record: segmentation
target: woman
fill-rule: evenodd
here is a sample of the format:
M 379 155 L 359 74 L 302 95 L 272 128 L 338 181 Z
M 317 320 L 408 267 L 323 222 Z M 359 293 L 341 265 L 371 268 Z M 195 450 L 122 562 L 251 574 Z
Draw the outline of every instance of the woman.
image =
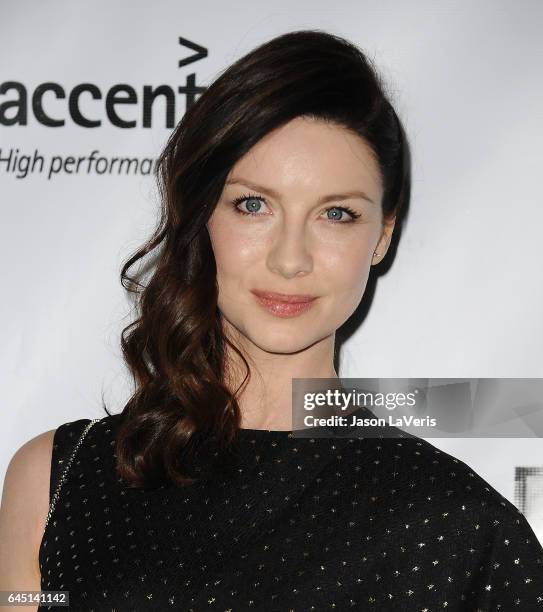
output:
M 410 168 L 408 141 L 377 74 L 361 52 L 346 40 L 321 31 L 291 32 L 265 43 L 229 67 L 187 112 L 171 136 L 159 160 L 157 175 L 164 209 L 155 234 L 124 266 L 120 277 L 139 298 L 139 317 L 122 332 L 122 347 L 137 388 L 121 414 L 69 422 L 28 442 L 14 455 L 6 476 L 1 526 L 3 589 L 66 590 L 73 610 L 346 610 L 543 610 L 543 550 L 522 514 L 465 464 L 415 436 L 330 438 L 298 438 L 292 434 L 291 382 L 293 378 L 337 379 L 338 331 L 355 312 L 366 289 L 372 266 L 381 262 L 397 236 L 409 202 Z M 155 255 L 146 284 L 126 272 L 149 253 Z

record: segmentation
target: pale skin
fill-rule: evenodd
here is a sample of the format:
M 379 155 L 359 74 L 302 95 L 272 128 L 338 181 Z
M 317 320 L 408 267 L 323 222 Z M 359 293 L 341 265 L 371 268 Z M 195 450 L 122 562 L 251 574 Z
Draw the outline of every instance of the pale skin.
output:
M 243 428 L 285 430 L 292 429 L 292 378 L 337 378 L 333 363 L 335 332 L 353 313 L 363 296 L 371 266 L 381 260 L 388 249 L 395 219 L 384 220 L 381 209 L 382 185 L 378 165 L 365 142 L 358 136 L 338 126 L 307 118 L 299 117 L 265 137 L 234 165 L 228 177 L 221 197 L 208 223 L 208 228 L 217 265 L 219 304 L 226 331 L 244 352 L 251 368 L 251 378 L 239 400 Z M 319 296 L 312 309 L 294 318 L 282 319 L 262 309 L 251 292 L 253 288 L 281 293 Z M 232 350 L 228 355 L 232 390 L 238 387 L 245 374 L 239 359 Z M 342 197 L 322 204 L 323 196 L 349 193 L 362 191 L 368 199 L 360 196 Z M 252 196 L 235 206 L 245 212 L 253 212 L 253 216 L 236 213 L 232 200 L 245 195 Z M 350 214 L 336 210 L 338 206 L 347 207 L 360 216 L 350 224 Z
M 389 246 L 395 221 L 382 219 L 382 185 L 378 166 L 365 142 L 358 136 L 336 125 L 299 117 L 266 136 L 234 165 L 208 224 L 217 270 L 220 309 L 226 332 L 243 351 L 251 368 L 251 379 L 239 399 L 243 428 L 285 430 L 292 429 L 291 403 L 292 378 L 338 378 L 333 361 L 336 330 L 354 313 L 364 293 L 371 266 L 382 260 Z M 40 590 L 38 555 L 49 505 L 49 483 L 54 429 L 36 436 L 21 446 L 12 457 L 6 473 L 0 510 L 0 590 Z M 277 317 L 258 305 L 250 289 L 319 296 L 314 306 L 303 314 L 287 319 Z M 235 352 L 227 352 L 228 383 L 234 390 L 242 380 L 244 371 Z M 233 199 L 248 194 L 249 198 L 236 207 L 253 215 L 242 215 L 234 210 Z M 8 610 L 37 610 L 37 605 L 4 608 Z M 350 222 L 351 216 L 337 207 L 348 207 L 359 217 Z M 331 194 L 352 194 L 323 202 L 323 197 Z
M 15 452 L 8 466 L 3 487 L 2 502 L 0 508 L 0 590 L 40 591 L 40 571 L 38 561 L 38 554 L 48 509 L 49 499 L 49 484 L 53 438 L 55 429 L 40 434 L 26 442 Z M 7 606 L 2 610 L 36 610 L 38 606 L 34 604 L 30 606 Z

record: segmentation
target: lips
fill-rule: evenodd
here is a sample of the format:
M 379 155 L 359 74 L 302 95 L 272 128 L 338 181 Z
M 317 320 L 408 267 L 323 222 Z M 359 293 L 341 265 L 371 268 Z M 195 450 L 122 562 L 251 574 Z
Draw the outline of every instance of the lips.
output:
M 288 304 L 301 304 L 310 302 L 317 298 L 316 296 L 304 295 L 290 294 L 286 294 L 256 290 L 252 290 L 252 293 L 258 297 L 264 300 Z
M 286 294 L 264 291 L 254 290 L 251 292 L 255 295 L 257 303 L 268 312 L 277 317 L 286 318 L 295 317 L 311 309 L 318 296 L 300 295 Z

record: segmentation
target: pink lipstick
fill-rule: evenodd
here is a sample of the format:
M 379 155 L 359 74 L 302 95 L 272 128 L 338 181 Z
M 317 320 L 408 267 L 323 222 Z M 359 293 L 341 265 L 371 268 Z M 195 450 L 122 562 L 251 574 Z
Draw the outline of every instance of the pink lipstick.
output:
M 296 316 L 310 309 L 317 298 L 313 296 L 305 295 L 293 295 L 262 291 L 252 290 L 252 292 L 255 296 L 258 303 L 269 312 L 277 316 L 286 318 Z

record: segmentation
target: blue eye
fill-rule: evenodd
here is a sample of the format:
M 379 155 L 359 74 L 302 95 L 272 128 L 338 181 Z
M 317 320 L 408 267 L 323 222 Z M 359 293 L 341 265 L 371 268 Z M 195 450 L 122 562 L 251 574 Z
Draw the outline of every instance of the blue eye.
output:
M 250 194 L 245 194 L 232 200 L 232 204 L 236 212 L 248 216 L 263 216 L 258 214 L 265 199 L 261 196 Z M 328 220 L 335 224 L 342 224 L 351 223 L 361 216 L 360 214 L 348 207 L 338 206 L 334 206 L 326 209 L 327 217 Z M 248 210 L 240 210 L 239 205 L 245 203 Z M 344 220 L 343 213 L 347 213 L 351 217 Z M 335 217 L 330 216 L 331 211 L 339 211 L 334 213 Z
M 264 199 L 258 196 L 246 195 L 234 199 L 232 203 L 236 211 L 242 214 L 247 215 L 254 215 L 261 209 L 261 203 Z M 241 209 L 237 207 L 242 203 L 246 202 L 250 202 L 247 204 L 248 212 Z
M 345 207 L 332 207 L 327 210 L 327 215 L 330 220 L 338 222 L 338 221 L 343 223 L 352 221 L 360 216 L 360 214 L 356 213 L 349 208 Z M 351 216 L 351 220 L 343 221 L 338 218 L 332 218 L 329 214 L 333 211 L 339 211 L 339 214 L 342 215 L 346 212 Z

